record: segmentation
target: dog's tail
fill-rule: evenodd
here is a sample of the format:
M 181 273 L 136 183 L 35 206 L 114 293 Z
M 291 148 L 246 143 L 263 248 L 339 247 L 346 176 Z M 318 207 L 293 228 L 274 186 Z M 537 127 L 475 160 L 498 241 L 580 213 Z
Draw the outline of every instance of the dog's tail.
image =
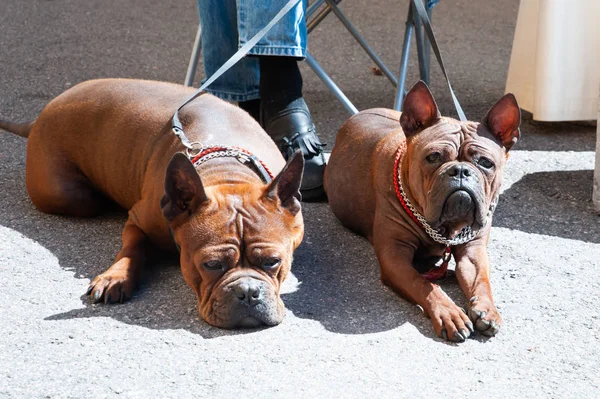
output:
M 21 124 L 5 121 L 0 118 L 0 129 L 4 130 L 25 138 L 28 138 L 32 127 L 34 122 Z

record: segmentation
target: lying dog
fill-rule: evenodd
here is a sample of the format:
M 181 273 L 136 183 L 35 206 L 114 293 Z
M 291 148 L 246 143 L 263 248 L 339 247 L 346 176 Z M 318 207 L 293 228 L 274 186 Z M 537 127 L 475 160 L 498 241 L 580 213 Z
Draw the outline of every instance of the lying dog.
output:
M 508 151 L 519 138 L 520 110 L 512 94 L 505 95 L 488 112 L 482 123 L 464 122 L 440 116 L 436 103 L 426 85 L 419 81 L 405 97 L 402 113 L 385 109 L 366 110 L 351 118 L 339 131 L 325 174 L 325 188 L 331 209 L 344 225 L 369 239 L 374 246 L 380 265 L 382 281 L 404 297 L 420 305 L 431 319 L 436 333 L 441 337 L 455 341 L 463 341 L 476 329 L 487 335 L 494 335 L 500 327 L 501 319 L 494 304 L 489 279 L 489 262 L 486 248 L 490 233 L 492 214 L 498 196 Z M 445 255 L 443 266 L 447 266 L 451 251 L 457 263 L 456 276 L 463 291 L 470 300 L 468 315 L 443 293 L 440 287 L 427 280 L 416 269 L 431 268 Z
M 130 211 L 123 231 L 122 248 L 111 267 L 92 281 L 88 292 L 94 302 L 122 302 L 130 297 L 144 268 L 146 252 L 150 242 L 165 250 L 180 248 L 181 269 L 185 280 L 197 296 L 199 312 L 204 320 L 217 327 L 229 328 L 279 324 L 286 311 L 279 295 L 280 286 L 290 271 L 293 252 L 302 240 L 304 231 L 299 199 L 299 193 L 304 161 L 301 152 L 292 155 L 286 165 L 277 147 L 254 119 L 238 108 L 206 93 L 180 111 L 180 118 L 191 141 L 205 146 L 194 159 L 194 164 L 181 151 L 185 149 L 178 138 L 171 132 L 170 119 L 176 109 L 195 90 L 174 84 L 132 80 L 106 79 L 81 83 L 51 101 L 33 124 L 23 125 L 0 121 L 0 128 L 28 137 L 26 171 L 27 189 L 34 205 L 43 212 L 84 217 L 99 215 L 108 198 Z M 270 183 L 262 181 L 258 168 L 279 173 Z

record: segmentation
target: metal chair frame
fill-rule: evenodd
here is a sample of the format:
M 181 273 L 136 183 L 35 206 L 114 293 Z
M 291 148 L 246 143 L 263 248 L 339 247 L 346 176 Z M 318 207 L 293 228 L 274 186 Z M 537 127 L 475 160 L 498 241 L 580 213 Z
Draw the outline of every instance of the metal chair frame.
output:
M 397 89 L 393 108 L 400 111 L 405 94 L 405 82 L 408 69 L 408 61 L 413 32 L 416 40 L 420 78 L 429 84 L 430 51 L 431 47 L 411 0 L 405 26 L 405 30 L 401 56 L 399 77 L 397 79 L 394 75 L 361 35 L 355 27 L 342 12 L 337 5 L 343 0 L 316 0 L 307 7 L 307 33 L 311 32 L 332 12 L 361 46 L 381 71 Z M 314 58 L 307 51 L 305 60 L 309 66 L 350 114 L 355 114 L 359 111 Z M 201 53 L 202 28 L 199 23 L 184 83 L 187 87 L 192 85 Z M 432 14 L 432 9 L 435 2 L 426 0 L 425 6 L 430 19 Z

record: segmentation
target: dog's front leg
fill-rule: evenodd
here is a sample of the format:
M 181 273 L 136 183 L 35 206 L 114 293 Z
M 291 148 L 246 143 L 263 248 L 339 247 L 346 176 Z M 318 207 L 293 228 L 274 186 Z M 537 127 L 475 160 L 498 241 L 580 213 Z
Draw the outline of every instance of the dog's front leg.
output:
M 147 237 L 141 229 L 134 223 L 130 217 L 127 221 L 122 234 L 122 248 L 118 254 L 113 265 L 107 270 L 93 279 L 88 288 L 87 292 L 94 302 L 104 301 L 106 303 L 123 302 L 130 298 L 135 289 L 145 262 L 145 244 Z
M 460 286 L 466 296 L 469 300 L 468 308 L 469 316 L 475 325 L 475 328 L 483 334 L 489 336 L 493 336 L 499 331 L 502 321 L 492 297 L 492 292 L 489 277 L 489 269 L 490 269 L 486 243 L 488 239 L 479 239 L 458 247 L 454 250 L 454 254 L 457 265 L 456 270 L 456 276 Z
M 414 249 L 396 240 L 388 238 L 373 241 L 380 265 L 382 282 L 407 299 L 420 305 L 424 311 L 431 319 L 436 334 L 444 339 L 456 342 L 463 342 L 474 329 L 468 317 L 443 291 L 439 286 L 430 282 L 424 278 L 413 268 L 412 264 Z

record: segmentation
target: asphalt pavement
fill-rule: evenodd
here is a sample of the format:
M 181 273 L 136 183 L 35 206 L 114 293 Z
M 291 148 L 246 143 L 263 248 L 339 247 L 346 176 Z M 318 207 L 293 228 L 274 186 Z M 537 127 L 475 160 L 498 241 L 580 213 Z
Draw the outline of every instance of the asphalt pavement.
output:
M 539 123 L 525 113 L 521 140 L 511 152 L 489 247 L 494 295 L 505 324 L 497 337 L 487 338 L 477 335 L 461 344 L 446 343 L 435 336 L 429 320 L 416 308 L 382 285 L 374 252 L 368 241 L 344 229 L 324 203 L 305 204 L 306 238 L 297 252 L 283 298 L 289 310 L 283 324 L 269 329 L 231 331 L 216 329 L 199 320 L 193 293 L 183 281 L 176 258 L 155 259 L 152 271 L 131 301 L 120 306 L 92 305 L 84 294 L 89 280 L 108 267 L 120 247 L 120 231 L 127 215 L 118 209 L 93 219 L 77 219 L 43 214 L 34 208 L 25 189 L 25 140 L 0 131 L 0 397 L 14 398 L 97 397 L 375 397 L 598 398 L 600 390 L 600 342 L 599 293 L 600 220 L 591 203 L 595 139 L 595 127 L 585 123 Z M 33 120 L 47 102 L 78 82 L 101 77 L 124 77 L 183 82 L 197 25 L 195 1 L 101 0 L 1 0 L 0 5 L 0 118 L 18 121 Z M 469 118 L 478 121 L 503 93 L 519 1 L 444 0 L 434 10 L 433 23 L 455 90 Z M 385 77 L 373 73 L 373 64 L 338 21 L 330 15 L 309 37 L 310 51 L 360 109 L 393 106 L 394 89 Z M 396 74 L 408 0 L 344 0 L 341 7 Z M 321 137 L 332 147 L 337 129 L 349 116 L 306 65 L 302 65 L 306 98 Z M 434 65 L 431 86 L 443 114 L 452 114 L 452 104 L 440 72 Z M 466 303 L 454 279 L 441 284 L 456 303 Z M 409 85 L 417 80 L 416 55 L 411 54 Z

